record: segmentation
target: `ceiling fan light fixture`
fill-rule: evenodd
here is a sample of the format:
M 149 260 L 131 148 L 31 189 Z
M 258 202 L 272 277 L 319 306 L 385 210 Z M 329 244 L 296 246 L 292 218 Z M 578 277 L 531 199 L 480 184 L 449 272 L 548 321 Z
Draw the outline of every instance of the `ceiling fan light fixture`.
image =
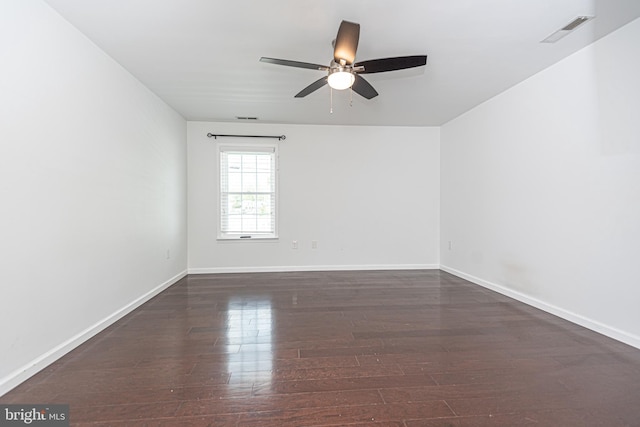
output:
M 382 58 L 364 61 L 359 63 L 355 62 L 357 48 L 359 40 L 360 25 L 352 22 L 342 21 L 338 30 L 337 36 L 333 43 L 334 55 L 328 67 L 323 65 L 304 62 L 266 57 L 261 57 L 259 61 L 278 65 L 322 71 L 326 74 L 297 93 L 294 98 L 303 98 L 328 84 L 331 89 L 342 90 L 351 88 L 352 91 L 368 100 L 378 96 L 378 92 L 359 74 L 369 74 L 408 69 L 426 65 L 427 55 L 418 55 Z
M 342 90 L 350 88 L 353 84 L 355 80 L 355 76 L 352 72 L 341 67 L 330 70 L 328 78 L 328 83 L 331 88 L 337 90 Z

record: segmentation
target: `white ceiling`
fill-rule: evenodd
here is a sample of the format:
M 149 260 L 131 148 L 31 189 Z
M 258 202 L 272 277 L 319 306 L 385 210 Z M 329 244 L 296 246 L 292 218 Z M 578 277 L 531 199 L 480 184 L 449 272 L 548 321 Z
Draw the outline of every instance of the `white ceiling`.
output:
M 265 123 L 425 126 L 441 125 L 603 36 L 640 16 L 640 0 L 324 0 L 320 2 L 297 0 L 46 0 L 53 8 L 188 120 L 237 121 L 236 116 L 255 116 Z M 427 67 L 365 76 L 380 94 L 369 102 L 355 94 L 349 107 L 350 91 L 333 91 L 333 114 L 330 113 L 330 91 L 327 86 L 302 99 L 293 98 L 297 92 L 322 76 L 320 71 L 279 66 L 258 62 L 261 56 L 280 58 L 328 65 L 332 57 L 332 42 L 342 19 L 360 23 L 361 31 L 356 61 L 396 56 L 428 54 Z M 555 44 L 539 42 L 580 15 L 596 15 L 594 19 Z

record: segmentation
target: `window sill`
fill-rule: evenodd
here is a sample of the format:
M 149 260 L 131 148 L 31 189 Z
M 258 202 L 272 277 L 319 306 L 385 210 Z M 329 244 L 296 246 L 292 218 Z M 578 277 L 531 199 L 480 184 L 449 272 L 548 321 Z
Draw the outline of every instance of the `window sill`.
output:
M 276 236 L 264 236 L 266 237 L 259 236 L 243 237 L 245 238 L 239 236 L 235 237 L 225 236 L 218 236 L 216 240 L 219 242 L 274 242 L 280 239 Z

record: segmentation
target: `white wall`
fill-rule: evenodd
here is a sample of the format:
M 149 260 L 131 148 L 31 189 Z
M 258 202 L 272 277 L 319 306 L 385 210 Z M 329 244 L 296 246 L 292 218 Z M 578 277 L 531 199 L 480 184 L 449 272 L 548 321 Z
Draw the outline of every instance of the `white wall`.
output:
M 331 269 L 437 268 L 439 261 L 439 128 L 311 126 L 188 122 L 189 271 L 194 273 L 232 271 L 305 270 Z M 236 242 L 216 242 L 218 215 L 216 197 L 217 185 L 216 140 L 205 137 L 208 132 L 224 134 L 245 134 L 287 135 L 279 147 L 279 240 L 275 242 L 244 241 Z M 230 144 L 234 139 L 217 139 L 219 143 Z M 292 240 L 297 240 L 300 248 L 292 249 Z M 318 242 L 317 250 L 310 247 L 313 240 Z
M 638 44 L 640 38 L 640 20 L 637 20 L 442 127 L 441 132 L 442 167 L 441 262 L 446 269 L 639 347 L 640 343 L 640 286 L 637 267 L 640 256 L 640 67 Z
M 0 254 L 0 395 L 126 312 L 151 295 L 185 274 L 186 264 L 186 122 L 44 3 L 32 0 L 0 2 Z

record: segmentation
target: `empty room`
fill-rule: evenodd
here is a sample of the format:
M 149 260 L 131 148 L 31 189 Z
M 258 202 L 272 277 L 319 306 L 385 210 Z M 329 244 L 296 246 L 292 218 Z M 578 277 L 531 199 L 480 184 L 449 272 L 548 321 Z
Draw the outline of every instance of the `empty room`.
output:
M 359 1 L 53 0 L 0 0 L 0 273 L 0 425 L 63 426 L 638 426 L 640 415 L 640 225 L 640 2 L 632 0 L 437 0 Z

